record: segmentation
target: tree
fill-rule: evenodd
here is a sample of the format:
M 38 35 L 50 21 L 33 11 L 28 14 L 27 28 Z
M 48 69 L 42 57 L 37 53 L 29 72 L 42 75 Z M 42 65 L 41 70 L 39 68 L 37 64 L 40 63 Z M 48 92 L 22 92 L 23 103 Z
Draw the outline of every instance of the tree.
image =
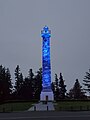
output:
M 11 76 L 9 68 L 5 69 L 6 68 L 1 65 L 0 68 L 0 100 L 6 100 L 10 99 L 10 96 L 12 92 L 12 87 Z
M 88 73 L 87 71 L 83 81 L 84 82 L 83 85 L 86 86 L 85 92 L 86 91 L 88 91 L 90 94 L 90 68 Z
M 34 74 L 32 69 L 29 69 L 28 75 L 29 83 L 30 87 L 29 85 L 30 89 L 30 92 L 29 90 L 30 96 L 30 98 L 33 99 L 34 94 L 33 96 L 34 92 L 35 83 L 34 80 Z
M 33 81 L 34 85 L 33 84 L 34 92 L 33 90 L 34 95 L 33 93 L 34 99 L 40 99 L 40 95 L 42 88 L 42 68 L 40 68 L 37 72 L 36 76 L 34 78 L 34 83 Z
M 67 90 L 66 89 L 66 85 L 64 83 L 63 77 L 61 72 L 60 74 L 59 83 L 59 94 L 60 92 L 59 97 L 61 99 L 65 99 L 65 95 Z
M 28 77 L 31 81 L 32 80 L 34 76 L 34 72 L 33 74 L 32 69 L 30 69 L 28 73 Z
M 68 98 L 73 99 L 74 99 L 74 92 L 72 87 L 69 91 L 68 96 Z
M 6 70 L 6 74 L 5 78 L 6 82 L 6 86 L 7 92 L 6 90 L 7 94 L 7 95 L 11 95 L 12 93 L 12 88 L 13 88 L 12 84 L 11 80 L 12 82 L 10 71 L 8 67 Z
M 16 81 L 16 88 L 19 88 L 15 91 L 18 91 L 16 93 L 18 98 L 20 99 L 27 100 L 32 100 L 33 98 L 33 87 L 32 89 L 33 83 L 33 77 L 34 75 L 31 68 L 30 71 L 29 69 L 28 76 L 23 79 L 23 76 L 21 72 L 20 73 L 20 69 L 18 65 L 15 70 L 15 73 L 16 77 L 15 75 Z
M 23 76 L 21 72 L 20 73 L 20 69 L 19 65 L 17 65 L 15 71 L 15 87 L 14 85 L 15 89 L 16 96 L 20 98 L 22 95 L 21 89 L 23 84 Z
M 79 82 L 77 78 L 74 85 L 74 86 L 69 92 L 69 97 L 73 99 L 81 99 L 85 98 L 85 95 L 83 91 L 82 87 Z
M 51 84 L 51 88 L 54 94 L 54 98 L 55 96 L 55 82 L 52 82 Z
M 32 85 L 32 81 L 27 77 L 26 76 L 23 82 L 23 84 L 21 88 L 22 93 L 21 91 L 22 95 L 22 99 L 27 100 L 32 100 L 33 96 Z
M 55 90 L 54 95 L 55 99 L 59 99 L 59 80 L 57 74 L 55 74 L 55 85 L 54 83 Z

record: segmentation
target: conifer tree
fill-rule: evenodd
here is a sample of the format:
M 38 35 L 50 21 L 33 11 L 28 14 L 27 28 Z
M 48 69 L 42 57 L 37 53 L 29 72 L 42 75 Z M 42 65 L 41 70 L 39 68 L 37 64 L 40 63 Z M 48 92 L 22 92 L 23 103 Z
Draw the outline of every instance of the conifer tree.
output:
M 31 68 L 28 73 L 28 77 L 31 81 L 33 79 L 34 75 L 33 71 L 32 70 Z
M 20 69 L 19 65 L 17 65 L 15 71 L 15 87 L 14 85 L 15 89 L 15 92 L 18 98 L 19 95 L 19 98 L 22 93 L 21 90 L 23 83 L 23 76 L 21 72 L 20 73 Z
M 1 65 L 0 68 L 0 100 L 5 100 L 10 99 L 10 96 L 12 92 L 12 88 L 11 75 L 9 69 L 10 68 L 4 69 L 6 68 Z
M 83 91 L 82 87 L 79 82 L 77 78 L 75 82 L 75 83 L 72 89 L 70 89 L 69 93 L 69 97 L 73 99 L 81 99 L 85 98 L 85 93 Z
M 36 76 L 34 78 L 34 87 L 33 85 L 34 89 L 34 98 L 36 99 L 40 99 L 40 95 L 42 88 L 42 68 L 40 68 L 37 72 Z
M 65 99 L 65 95 L 67 90 L 66 89 L 66 85 L 64 83 L 63 77 L 61 72 L 60 74 L 59 83 L 59 98 L 61 99 Z
M 25 100 L 32 100 L 33 96 L 32 85 L 32 81 L 27 77 L 25 77 L 22 88 L 22 93 L 24 101 Z
M 7 94 L 10 95 L 12 94 L 12 90 L 13 86 L 12 85 L 12 81 L 10 72 L 9 68 L 6 69 L 6 73 L 5 77 L 7 90 Z
M 57 74 L 55 74 L 55 85 L 54 83 L 55 89 L 54 96 L 56 100 L 59 99 L 59 80 Z
M 88 73 L 87 71 L 83 81 L 83 85 L 86 87 L 85 90 L 86 91 L 90 93 L 90 68 Z

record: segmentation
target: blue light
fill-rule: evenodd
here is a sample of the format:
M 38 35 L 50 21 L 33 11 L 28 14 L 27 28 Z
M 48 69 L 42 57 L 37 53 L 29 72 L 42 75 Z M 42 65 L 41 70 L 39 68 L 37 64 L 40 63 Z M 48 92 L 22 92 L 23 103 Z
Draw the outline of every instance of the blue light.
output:
M 41 32 L 41 36 L 44 38 L 42 39 L 46 38 L 50 38 L 51 36 L 51 32 L 47 26 L 45 26 Z
M 51 32 L 47 26 L 45 26 L 41 32 L 41 35 L 43 39 L 42 50 L 42 83 L 43 89 L 50 89 L 51 87 L 51 72 L 50 57 L 50 42 Z

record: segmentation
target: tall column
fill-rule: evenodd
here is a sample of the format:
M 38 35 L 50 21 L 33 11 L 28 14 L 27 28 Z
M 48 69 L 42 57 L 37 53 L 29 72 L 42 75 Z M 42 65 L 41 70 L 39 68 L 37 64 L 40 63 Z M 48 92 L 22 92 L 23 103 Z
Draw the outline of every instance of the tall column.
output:
M 42 40 L 42 90 L 41 94 L 40 99 L 46 101 L 44 100 L 51 101 L 55 98 L 53 98 L 53 93 L 51 87 L 51 70 L 50 55 L 50 41 L 51 33 L 48 27 L 46 25 L 41 32 Z

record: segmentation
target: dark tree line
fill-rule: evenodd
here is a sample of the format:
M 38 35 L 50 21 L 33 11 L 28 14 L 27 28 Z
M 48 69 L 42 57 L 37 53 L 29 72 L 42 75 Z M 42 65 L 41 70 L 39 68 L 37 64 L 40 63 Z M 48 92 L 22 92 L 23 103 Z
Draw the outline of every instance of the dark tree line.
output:
M 67 89 L 66 91 L 66 85 L 64 83 L 63 77 L 61 73 L 60 72 L 60 76 L 59 79 L 56 73 L 55 76 L 55 82 L 52 83 L 52 89 L 54 93 L 54 96 L 56 100 L 63 99 L 65 99 Z
M 42 70 L 41 68 L 35 73 L 34 74 L 32 69 L 29 69 L 28 74 L 28 76 L 24 78 L 22 73 L 21 72 L 19 65 L 16 66 L 15 71 L 15 83 L 14 87 L 13 85 L 9 68 L 6 68 L 1 65 L 0 66 L 0 101 L 9 100 L 38 100 L 40 99 L 40 95 L 42 88 Z M 84 78 L 83 83 L 83 84 L 87 87 L 83 89 L 79 82 L 79 81 L 77 78 L 72 88 L 71 88 L 68 93 L 67 91 L 64 78 L 63 77 L 62 73 L 60 73 L 59 78 L 57 74 L 55 74 L 55 79 L 52 83 L 52 89 L 54 94 L 54 98 L 55 100 L 72 99 L 86 99 L 85 92 L 86 91 L 88 91 L 90 94 L 90 69 L 88 73 L 87 71 L 86 74 Z
M 16 99 L 22 99 L 27 100 L 40 99 L 40 97 L 39 99 L 42 87 L 42 69 L 40 68 L 37 72 L 35 76 L 31 68 L 28 72 L 28 76 L 24 78 L 23 77 L 22 72 L 21 74 L 19 66 L 18 64 L 15 70 L 15 84 L 14 89 L 15 87 L 14 93 L 13 93 Z
M 38 100 L 40 99 L 40 95 L 42 88 L 42 70 L 41 68 L 37 71 L 35 75 L 34 74 L 32 70 L 31 68 L 28 72 L 28 76 L 24 78 L 23 79 L 23 74 L 21 72 L 19 65 L 16 66 L 15 71 L 15 84 L 13 87 L 10 71 L 8 67 L 7 69 L 1 65 L 0 68 L 0 101 L 9 100 L 32 100 L 36 99 Z
M 83 81 L 83 85 L 87 88 L 83 89 L 88 92 L 89 92 L 90 95 L 90 68 L 88 73 L 87 71 Z
M 55 80 L 52 84 L 52 89 L 54 93 L 55 100 L 70 99 L 76 99 L 74 100 L 81 99 L 86 99 L 85 93 L 84 90 L 83 90 L 81 85 L 80 84 L 78 79 L 76 79 L 75 84 L 74 82 L 73 88 L 70 89 L 68 93 L 67 92 L 66 88 L 65 81 L 63 78 L 62 73 L 60 73 L 60 77 L 58 78 L 57 74 L 55 74 Z
M 79 82 L 77 78 L 75 82 L 75 83 L 72 89 L 71 88 L 68 94 L 69 98 L 72 99 L 85 99 L 86 98 L 84 90 L 83 91 L 82 87 Z
M 6 69 L 6 68 L 1 65 L 0 66 L 0 101 L 6 100 L 10 99 L 10 97 L 12 93 L 12 86 L 13 88 L 11 80 L 11 76 L 9 68 Z

